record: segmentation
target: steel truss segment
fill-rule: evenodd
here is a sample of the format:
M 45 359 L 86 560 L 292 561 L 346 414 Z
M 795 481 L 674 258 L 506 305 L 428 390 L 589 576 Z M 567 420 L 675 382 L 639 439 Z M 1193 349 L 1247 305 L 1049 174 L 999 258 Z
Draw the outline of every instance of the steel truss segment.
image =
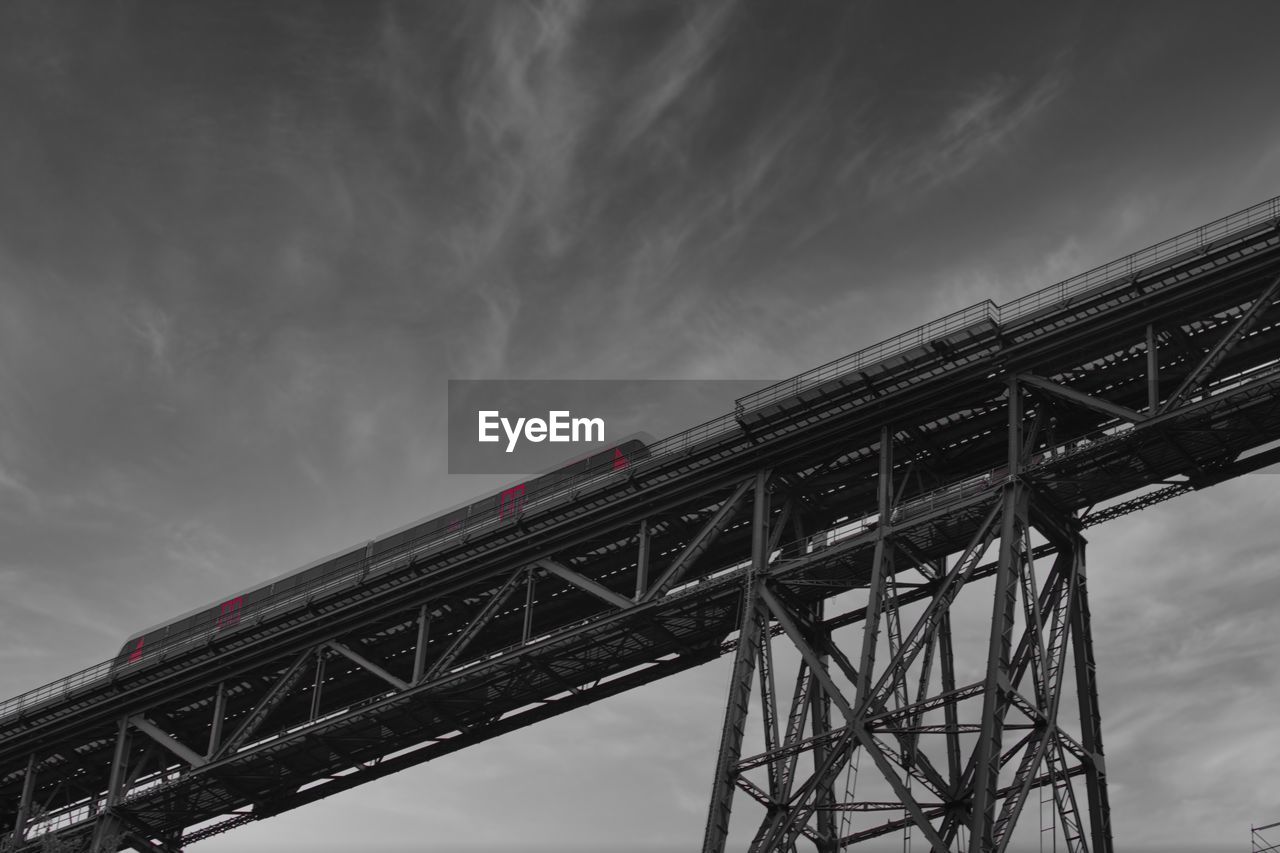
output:
M 759 630 L 757 634 L 757 658 L 760 670 L 759 682 L 762 719 L 766 751 L 770 753 L 776 752 L 780 747 L 781 734 L 779 728 L 776 699 L 776 685 L 771 638 L 766 630 Z M 781 769 L 775 760 L 767 763 L 769 783 L 769 794 L 776 801 L 781 795 Z M 740 773 L 741 762 L 734 771 Z
M 735 655 L 733 673 L 721 736 L 711 800 L 704 834 L 703 853 L 721 853 L 727 841 L 736 772 L 749 706 L 753 677 L 768 615 L 760 598 L 768 556 L 769 471 L 759 471 L 755 478 L 751 537 L 752 545 L 751 570 L 745 578 L 739 643 Z M 767 692 L 766 681 L 771 672 L 764 672 L 760 683 Z M 771 777 L 771 792 L 776 796 L 776 781 Z M 723 506 L 722 510 L 736 503 L 736 496 Z M 768 645 L 765 637 L 764 651 L 767 658 Z
M 996 530 L 995 524 L 1002 507 L 1001 502 L 994 502 L 983 521 L 975 531 L 966 549 L 946 576 L 924 612 L 913 627 L 875 685 L 863 698 L 863 715 L 871 707 L 881 704 L 932 636 L 939 622 L 990 546 Z
M 134 715 L 129 718 L 129 723 L 144 734 L 192 767 L 199 767 L 207 764 L 207 759 L 180 742 L 143 715 Z
M 267 692 L 247 715 L 236 731 L 221 744 L 213 756 L 209 759 L 211 763 L 219 760 L 236 751 L 248 741 L 272 712 L 284 699 L 305 674 L 307 662 L 312 658 L 314 651 L 309 649 L 296 657 L 290 665 L 277 679 Z
M 870 684 L 827 637 L 822 623 L 806 619 L 783 585 L 762 584 L 758 594 L 769 615 L 802 655 L 802 667 L 784 736 L 766 711 L 766 751 L 732 767 L 740 788 L 767 808 L 750 850 L 788 850 L 814 830 L 811 819 L 818 818 L 815 843 L 821 852 L 909 827 L 918 830 L 934 850 L 952 850 L 961 826 L 968 828 L 971 851 L 1004 851 L 1030 791 L 1050 784 L 1069 851 L 1090 850 L 1076 827 L 1082 826 L 1070 779 L 1093 772 L 1090 752 L 1056 724 L 1069 647 L 1077 641 L 1084 543 L 1076 521 L 1043 504 L 1015 472 L 953 563 L 934 565 L 932 596 L 907 637 L 896 640 L 889 615 L 901 597 L 891 571 L 885 574 L 885 629 L 889 631 L 891 658 L 885 671 L 856 703 L 847 698 L 827 668 L 833 663 L 853 685 Z M 962 688 L 955 684 L 955 649 L 950 630 L 949 607 L 974 575 L 983 555 L 998 537 L 1000 545 L 987 678 Z M 860 749 L 870 757 L 905 813 L 902 820 L 833 840 L 828 814 L 884 811 L 869 801 L 831 799 L 831 783 Z M 922 734 L 946 735 L 948 778 L 921 776 L 941 799 L 929 804 L 916 798 L 907 782 L 929 764 L 919 741 Z M 805 738 L 794 720 L 803 718 L 803 697 L 812 694 L 835 706 L 845 724 L 833 728 L 816 713 L 813 733 Z M 805 751 L 814 753 L 814 774 L 793 790 L 788 772 L 775 781 L 774 767 L 792 768 Z M 983 722 L 975 726 L 958 724 L 958 703 L 984 696 Z M 966 730 L 977 730 L 979 741 L 965 767 L 958 737 Z M 740 775 L 757 767 L 769 771 L 769 792 Z M 1057 556 L 1042 582 L 1036 575 L 1035 556 L 1055 552 Z M 1023 736 L 1009 748 L 1001 749 L 999 733 L 1018 730 Z M 1025 714 L 1031 725 L 1004 722 L 1011 707 Z M 1033 527 L 1046 535 L 1052 544 L 1035 548 L 1030 537 Z M 924 725 L 921 721 L 932 711 L 943 712 L 945 723 Z M 1026 444 L 1010 440 L 1010 453 L 1026 456 Z M 1014 768 L 1010 784 L 1000 784 L 1001 767 Z M 1029 700 L 1018 691 L 1024 676 L 1030 680 Z M 876 732 L 898 738 L 894 747 L 877 738 Z M 776 691 L 771 687 L 763 692 L 772 708 Z M 933 695 L 935 666 L 942 691 Z M 1017 621 L 1022 623 L 1022 635 L 1014 642 Z M 1021 422 L 1019 405 L 1009 420 Z M 1081 763 L 1068 767 L 1068 753 Z M 907 701 L 909 672 L 913 697 Z M 879 638 L 864 631 L 868 643 Z M 981 804 L 984 789 L 990 808 Z M 767 642 L 763 631 L 756 644 Z
M 501 587 L 494 593 L 466 627 L 461 630 L 447 648 L 427 669 L 419 683 L 428 682 L 448 669 L 462 654 L 470 643 L 483 631 L 505 602 L 525 575 L 525 570 L 522 568 L 509 575 Z
M 1096 677 L 1096 663 L 1094 658 L 1084 558 L 1080 553 L 1076 565 L 1077 580 L 1073 613 L 1072 641 L 1075 658 L 1076 690 L 1079 707 L 1086 772 L 1085 779 L 1093 853 L 1112 853 L 1113 844 L 1098 700 Z
M 882 747 L 870 733 L 827 670 L 824 656 L 809 643 L 786 607 L 766 586 L 760 595 L 800 652 L 826 698 L 839 709 L 847 722 L 828 751 L 824 745 L 828 739 L 814 732 L 816 772 L 791 801 L 792 813 L 776 822 L 773 831 L 762 836 L 760 849 L 773 849 L 772 844 L 786 845 L 794 842 L 796 827 L 805 825 L 811 812 L 826 813 L 821 796 L 857 746 L 866 750 L 891 786 L 915 816 L 923 819 L 923 811 L 913 807 L 914 799 L 887 757 L 893 750 Z M 911 761 L 905 769 L 923 774 L 922 779 L 936 793 L 942 793 L 937 786 L 946 784 L 927 762 L 920 761 L 918 767 Z M 936 834 L 931 827 L 921 826 L 922 830 L 932 841 Z M 856 683 L 856 672 L 848 671 L 847 675 Z M 825 760 L 819 757 L 825 751 Z
M 697 560 L 716 540 L 729 520 L 736 512 L 752 486 L 755 478 L 751 478 L 740 483 L 732 494 L 720 506 L 674 560 L 661 577 L 642 597 L 642 602 L 648 602 L 663 596 L 674 586 Z
M 393 675 L 385 669 L 369 660 L 346 645 L 335 640 L 327 641 L 326 646 L 372 674 L 383 680 L 396 689 L 401 691 L 406 690 L 410 687 L 409 683 L 402 680 Z
M 1017 376 L 1019 384 L 1042 391 L 1072 403 L 1109 415 L 1125 422 L 1138 423 L 1150 418 L 1151 414 L 1143 414 L 1124 406 L 1076 390 L 1035 374 L 1024 373 Z
M 636 602 L 581 574 L 555 561 L 548 559 L 538 560 L 537 565 L 575 587 L 589 593 L 611 605 L 620 609 L 627 609 L 635 606 Z
M 1277 276 L 1236 320 L 1234 324 L 1216 344 L 1190 372 L 1159 409 L 1160 414 L 1168 412 L 1182 402 L 1185 397 L 1203 384 L 1222 362 L 1233 347 L 1246 337 L 1272 305 L 1280 291 L 1280 276 Z

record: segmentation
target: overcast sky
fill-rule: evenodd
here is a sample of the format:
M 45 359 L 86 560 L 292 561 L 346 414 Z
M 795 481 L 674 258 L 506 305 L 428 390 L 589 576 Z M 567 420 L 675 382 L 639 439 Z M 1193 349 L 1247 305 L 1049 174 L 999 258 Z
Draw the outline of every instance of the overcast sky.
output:
M 691 3 L 5 3 L 0 12 L 0 694 L 7 696 L 108 657 L 130 632 L 482 492 L 491 482 L 445 475 L 444 408 L 447 378 L 781 378 L 985 297 L 1004 301 L 1280 192 L 1280 9 L 1272 3 L 1205 4 Z M 1116 838 L 1122 848 L 1246 849 L 1249 824 L 1280 819 L 1280 591 L 1277 477 L 1264 473 L 1091 532 L 1090 580 Z M 617 837 L 690 850 L 700 839 L 727 678 L 725 660 L 201 845 L 200 850 L 360 849 L 370 825 L 393 847 L 618 847 Z M 728 398 L 655 418 L 655 436 L 732 407 Z

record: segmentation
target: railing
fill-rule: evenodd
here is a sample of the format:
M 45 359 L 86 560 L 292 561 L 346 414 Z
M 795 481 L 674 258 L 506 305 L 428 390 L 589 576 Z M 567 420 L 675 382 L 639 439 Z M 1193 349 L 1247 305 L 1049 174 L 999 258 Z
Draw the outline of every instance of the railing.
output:
M 1006 326 L 1045 307 L 1065 304 L 1072 298 L 1101 286 L 1125 280 L 1144 270 L 1183 254 L 1203 249 L 1210 243 L 1260 224 L 1280 220 L 1280 197 L 1276 197 L 1070 278 L 999 306 L 988 300 L 955 312 L 786 380 L 771 385 L 736 400 L 736 412 L 755 409 L 821 384 L 833 378 L 860 370 L 984 320 Z
M 739 432 L 737 415 L 887 359 L 987 319 L 1004 326 L 1050 305 L 1058 305 L 1090 289 L 1130 277 L 1141 270 L 1259 224 L 1280 219 L 1279 196 L 1000 306 L 988 300 L 953 313 L 738 399 L 734 411 L 656 442 L 650 448 L 650 462 L 679 456 L 709 441 Z M 296 602 L 365 577 L 410 557 L 430 552 L 503 519 L 500 507 L 467 520 L 464 529 L 423 537 L 404 544 L 391 555 L 380 555 L 376 563 L 365 559 L 351 567 L 323 576 L 308 586 L 292 588 L 255 605 L 255 615 L 243 618 L 246 623 L 289 608 Z M 115 657 L 0 703 L 0 720 L 55 699 L 65 699 L 78 690 L 109 677 L 115 669 L 124 674 L 152 663 L 120 664 Z M 523 511 L 555 500 L 566 494 L 602 484 L 620 472 L 604 471 L 573 478 L 557 491 L 532 498 Z M 169 650 L 208 639 L 223 630 L 212 624 L 165 641 Z
M 736 412 L 759 408 L 777 400 L 793 396 L 804 390 L 821 384 L 831 379 L 866 368 L 917 347 L 985 320 L 998 321 L 998 309 L 993 302 L 987 300 L 942 317 L 786 380 L 771 385 L 738 399 L 736 403 Z

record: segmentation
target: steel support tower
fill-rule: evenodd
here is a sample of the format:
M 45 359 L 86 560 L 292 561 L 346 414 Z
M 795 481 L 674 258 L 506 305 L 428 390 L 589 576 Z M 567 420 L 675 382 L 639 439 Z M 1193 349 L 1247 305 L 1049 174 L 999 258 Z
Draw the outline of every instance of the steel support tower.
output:
M 905 483 L 894 480 L 894 429 L 882 426 L 878 445 L 877 514 L 870 532 L 872 554 L 865 580 L 865 605 L 835 623 L 823 621 L 823 602 L 802 603 L 791 583 L 773 581 L 769 567 L 786 556 L 769 525 L 770 473 L 757 473 L 752 516 L 752 551 L 703 848 L 704 853 L 725 851 L 734 794 L 740 791 L 765 809 L 748 850 L 791 851 L 804 838 L 824 853 L 893 833 L 917 833 L 930 850 L 1003 851 L 1032 791 L 1046 786 L 1068 851 L 1113 850 L 1086 586 L 1085 543 L 1078 518 L 1046 499 L 1019 473 L 1031 461 L 1043 415 L 1028 424 L 1024 417 L 1024 384 L 1012 376 L 1007 389 L 1007 463 L 1001 485 L 987 485 L 972 506 L 965 547 L 954 555 L 932 559 L 921 555 L 906 535 L 914 524 L 931 524 L 929 516 L 893 523 L 911 507 L 898 501 Z M 983 677 L 958 685 L 950 609 L 966 585 L 990 576 L 990 638 L 970 657 L 982 667 Z M 764 751 L 743 759 L 741 749 L 757 667 Z M 779 693 L 773 646 L 775 635 L 792 644 L 800 659 L 792 690 Z M 861 757 L 882 784 L 861 785 L 889 796 L 866 798 L 847 783 Z M 1071 676 L 1079 712 L 1078 734 L 1059 725 L 1067 675 Z M 832 639 L 836 626 L 857 623 L 861 641 L 851 654 Z M 901 814 L 852 831 L 841 816 Z
M 918 849 L 979 852 L 1015 849 L 1038 817 L 1071 850 L 1110 853 L 1112 836 L 1086 577 L 1084 530 L 1280 461 L 1280 206 L 1275 198 L 1005 305 L 975 305 L 738 400 L 727 415 L 651 445 L 649 458 L 526 504 L 516 516 L 480 519 L 457 531 L 413 534 L 307 585 L 274 592 L 232 630 L 198 624 L 144 667 L 108 661 L 0 703 L 0 826 L 13 850 L 173 851 L 729 654 L 733 662 L 702 850 L 833 851 L 894 835 Z

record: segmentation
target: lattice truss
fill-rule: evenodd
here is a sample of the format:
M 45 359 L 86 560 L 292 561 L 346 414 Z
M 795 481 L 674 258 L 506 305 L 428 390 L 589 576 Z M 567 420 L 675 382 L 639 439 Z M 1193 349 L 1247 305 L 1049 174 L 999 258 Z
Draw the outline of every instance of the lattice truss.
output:
M 768 482 L 762 474 L 755 491 L 757 534 L 704 848 L 724 850 L 735 792 L 764 807 L 753 835 L 740 839 L 750 851 L 792 851 L 805 840 L 825 852 L 892 834 L 934 850 L 1005 850 L 1029 801 L 1040 811 L 1039 842 L 1071 851 L 1112 849 L 1086 590 L 1083 537 L 1074 518 L 1040 507 L 1031 488 L 1015 476 L 976 508 L 982 516 L 964 550 L 950 557 L 924 561 L 886 525 L 879 526 L 863 605 L 841 621 L 858 621 L 853 644 L 842 643 L 823 618 L 824 602 L 804 603 L 790 584 L 771 578 L 770 565 L 786 558 L 785 549 L 768 550 Z M 993 576 L 994 591 L 991 630 L 965 664 L 952 629 L 952 610 L 965 586 Z M 898 511 L 891 483 L 892 439 L 886 429 L 882 446 L 881 518 L 892 519 Z M 739 758 L 749 712 L 754 705 L 762 731 L 763 751 Z M 794 679 L 784 679 L 773 649 L 779 641 L 799 652 Z M 1078 707 L 1078 725 L 1067 726 L 1059 712 L 1066 704 Z
M 830 850 L 900 841 L 933 850 L 1057 849 L 1111 853 L 1111 832 L 1088 602 L 1083 528 L 1280 461 L 1280 235 L 1273 214 L 1242 232 L 1204 239 L 1160 266 L 1044 303 L 1016 324 L 981 323 L 736 416 L 603 487 L 442 544 L 413 545 L 324 592 L 222 638 L 181 647 L 153 667 L 63 686 L 0 718 L 0 823 L 16 849 L 171 851 L 730 654 L 732 670 L 702 850 Z

